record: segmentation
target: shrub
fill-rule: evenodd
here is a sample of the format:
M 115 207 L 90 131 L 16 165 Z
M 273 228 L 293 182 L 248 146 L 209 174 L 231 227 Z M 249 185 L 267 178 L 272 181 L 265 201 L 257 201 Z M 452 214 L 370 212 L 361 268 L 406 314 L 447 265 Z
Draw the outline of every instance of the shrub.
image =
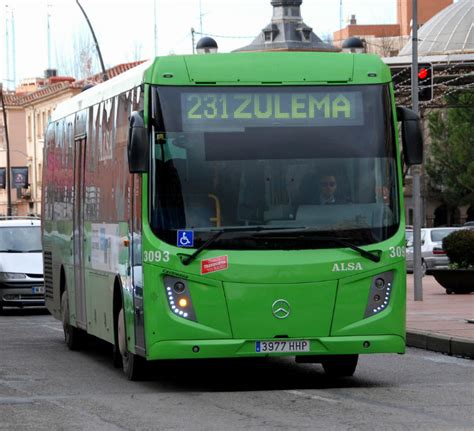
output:
M 451 263 L 456 265 L 457 267 L 462 268 L 474 267 L 474 230 L 463 229 L 455 231 L 450 234 L 443 239 L 443 247 Z

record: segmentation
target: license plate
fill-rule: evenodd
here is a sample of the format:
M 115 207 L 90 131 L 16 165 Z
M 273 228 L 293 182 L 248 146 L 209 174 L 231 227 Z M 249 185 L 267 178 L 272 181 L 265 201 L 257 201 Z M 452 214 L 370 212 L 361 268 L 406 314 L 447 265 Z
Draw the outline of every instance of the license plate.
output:
M 44 294 L 45 290 L 44 292 L 44 286 L 40 286 L 36 287 L 32 287 L 32 293 L 35 294 Z
M 287 341 L 256 341 L 255 348 L 256 353 L 286 352 L 310 352 L 310 344 L 309 340 L 289 340 Z

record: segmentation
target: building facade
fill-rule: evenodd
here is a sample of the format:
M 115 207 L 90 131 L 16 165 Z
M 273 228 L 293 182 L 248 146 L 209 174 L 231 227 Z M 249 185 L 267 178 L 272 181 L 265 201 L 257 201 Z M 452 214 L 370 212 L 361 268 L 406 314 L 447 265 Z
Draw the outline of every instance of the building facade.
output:
M 25 111 L 17 97 L 12 93 L 4 92 L 3 96 L 3 100 L 6 112 L 7 125 L 9 145 L 10 165 L 11 168 L 27 168 L 31 163 L 31 158 L 26 149 Z M 6 184 L 7 150 L 6 130 L 4 122 L 3 111 L 0 117 L 0 168 L 2 168 L 2 182 L 5 187 L 0 189 L 0 216 L 7 214 L 7 206 L 8 198 Z M 13 215 L 18 214 L 25 215 L 29 212 L 29 208 L 27 196 L 27 189 L 16 188 L 12 188 L 10 196 L 13 211 Z
M 14 92 L 4 92 L 4 98 L 9 141 L 10 168 L 22 168 L 27 172 L 27 187 L 15 187 L 11 169 L 10 174 L 12 188 L 10 192 L 12 208 L 11 216 L 39 216 L 41 212 L 41 197 L 44 137 L 47 126 L 52 113 L 57 105 L 79 93 L 88 85 L 97 83 L 102 81 L 103 77 L 102 73 L 90 77 L 84 80 L 77 81 L 73 78 L 57 76 L 48 69 L 46 77 L 24 80 Z M 6 171 L 7 161 L 7 148 L 3 115 L 0 115 L 0 169 Z M 106 72 L 110 79 L 143 62 L 139 61 L 117 65 Z M 0 218 L 7 215 L 7 205 L 8 199 L 7 188 L 0 188 Z

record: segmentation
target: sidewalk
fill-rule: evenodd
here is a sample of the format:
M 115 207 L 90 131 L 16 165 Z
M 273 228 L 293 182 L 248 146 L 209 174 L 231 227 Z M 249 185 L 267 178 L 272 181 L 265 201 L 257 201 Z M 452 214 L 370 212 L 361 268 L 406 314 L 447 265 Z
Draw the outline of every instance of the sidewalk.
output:
M 447 295 L 445 289 L 431 276 L 425 276 L 422 283 L 423 301 L 414 301 L 414 287 L 413 274 L 407 274 L 407 346 L 425 349 L 463 357 L 474 358 L 474 293 L 462 295 L 455 294 Z M 468 323 L 469 319 L 473 323 Z

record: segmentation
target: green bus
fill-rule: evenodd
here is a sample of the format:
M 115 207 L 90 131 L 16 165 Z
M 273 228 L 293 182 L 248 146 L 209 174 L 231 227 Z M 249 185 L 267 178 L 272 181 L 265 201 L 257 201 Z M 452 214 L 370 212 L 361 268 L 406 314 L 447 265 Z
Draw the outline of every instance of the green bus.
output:
M 318 363 L 332 376 L 350 376 L 355 372 L 359 354 L 405 352 L 405 226 L 402 186 L 402 165 L 421 163 L 422 142 L 418 116 L 408 109 L 395 107 L 390 71 L 376 55 L 304 52 L 265 52 L 162 57 L 154 59 L 90 89 L 57 106 L 46 131 L 44 153 L 42 219 L 46 305 L 51 313 L 62 322 L 68 348 L 79 349 L 89 333 L 114 345 L 114 363 L 121 366 L 129 379 L 136 379 L 151 360 L 287 356 L 295 356 L 297 362 Z M 398 122 L 404 148 L 398 141 Z

